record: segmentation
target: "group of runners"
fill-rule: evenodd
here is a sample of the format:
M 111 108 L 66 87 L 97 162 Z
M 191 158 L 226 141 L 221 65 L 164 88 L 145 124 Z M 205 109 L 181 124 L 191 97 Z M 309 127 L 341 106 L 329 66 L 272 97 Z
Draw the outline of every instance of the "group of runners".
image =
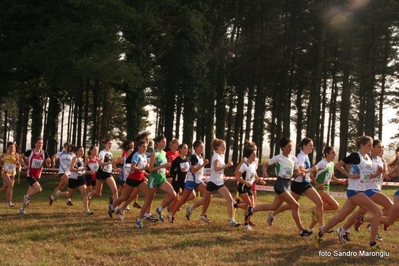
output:
M 109 199 L 108 214 L 111 218 L 116 212 L 122 220 L 132 201 L 140 211 L 135 223 L 137 228 L 144 229 L 144 220 L 153 222 L 158 221 L 164 222 L 164 210 L 168 210 L 167 220 L 173 224 L 177 212 L 183 204 L 196 198 L 195 190 L 199 191 L 204 196 L 186 208 L 186 219 L 190 220 L 195 209 L 202 206 L 200 219 L 207 223 L 211 222 L 207 214 L 213 192 L 217 191 L 226 201 L 229 226 L 238 228 L 241 224 L 234 219 L 235 208 L 245 209 L 244 230 L 251 230 L 255 226 L 251 221 L 251 216 L 260 211 L 268 211 L 267 223 L 271 226 L 276 216 L 283 211 L 290 210 L 301 237 L 312 236 L 314 225 L 319 224 L 319 231 L 315 234 L 314 245 L 317 249 L 324 234 L 333 232 L 333 227 L 350 216 L 344 225 L 336 230 L 340 242 L 350 241 L 350 229 L 353 225 L 356 231 L 365 222 L 369 222 L 371 251 L 382 251 L 375 242 L 382 239 L 378 234 L 379 225 L 383 224 L 385 230 L 399 218 L 399 190 L 395 193 L 393 202 L 381 192 L 382 181 L 398 175 L 399 159 L 387 163 L 382 157 L 384 150 L 382 143 L 367 136 L 360 136 L 355 140 L 358 151 L 353 153 L 334 164 L 336 153 L 333 147 L 329 146 L 324 148 L 322 160 L 312 167 L 308 156 L 313 150 L 313 141 L 306 137 L 299 143 L 300 153 L 296 156 L 292 155 L 293 145 L 291 139 L 283 137 L 280 141 L 281 153 L 268 160 L 262 167 L 262 177 L 268 177 L 269 166 L 274 166 L 277 179 L 273 185 L 276 195 L 272 203 L 264 204 L 256 204 L 256 184 L 264 185 L 265 181 L 257 175 L 259 161 L 257 157 L 257 147 L 255 143 L 245 142 L 243 153 L 244 157 L 234 171 L 239 197 L 234 199 L 225 184 L 224 169 L 234 166 L 232 162 L 225 163 L 226 142 L 216 138 L 210 143 L 214 153 L 210 161 L 201 157 L 205 146 L 200 140 L 194 141 L 192 156 L 188 156 L 188 144 L 181 144 L 175 139 L 169 143 L 169 152 L 164 152 L 168 142 L 164 136 L 157 136 L 154 140 L 155 150 L 149 150 L 149 133 L 143 133 L 136 138 L 136 142 L 126 140 L 122 146 L 123 151 L 121 158 L 113 158 L 111 151 L 113 140 L 109 138 L 103 142 L 104 149 L 100 152 L 97 146 L 91 146 L 85 159 L 84 147 L 65 143 L 64 150 L 52 158 L 42 149 L 43 143 L 42 138 L 36 138 L 33 149 L 20 155 L 16 153 L 16 145 L 11 142 L 7 144 L 7 152 L 1 155 L 3 186 L 0 191 L 6 193 L 6 200 L 9 207 L 13 207 L 12 196 L 15 175 L 18 169 L 25 167 L 29 187 L 23 198 L 23 204 L 19 211 L 24 215 L 33 196 L 43 191 L 39 183 L 43 166 L 50 167 L 58 158 L 60 182 L 49 197 L 49 204 L 52 205 L 55 199 L 61 196 L 67 198 L 67 205 L 73 205 L 71 199 L 76 188 L 80 190 L 86 217 L 93 214 L 89 207 L 92 198 L 101 196 L 104 182 L 108 184 L 112 194 Z M 324 225 L 324 211 L 329 210 L 338 210 L 340 204 L 328 194 L 331 181 L 347 185 L 347 200 L 336 215 Z M 301 221 L 299 200 L 302 195 L 307 196 L 314 204 L 311 223 L 306 228 Z M 151 213 L 153 200 L 158 189 L 165 191 L 165 197 L 155 211 L 157 219 Z M 348 178 L 338 180 L 334 175 L 334 168 Z M 140 192 L 145 196 L 143 207 L 138 204 L 137 199 Z M 209 178 L 205 180 L 204 167 L 210 165 L 211 171 Z M 119 190 L 112 174 L 120 173 Z M 67 184 L 69 189 L 62 191 Z M 382 212 L 378 206 L 382 205 Z M 358 205 L 358 210 L 353 212 Z

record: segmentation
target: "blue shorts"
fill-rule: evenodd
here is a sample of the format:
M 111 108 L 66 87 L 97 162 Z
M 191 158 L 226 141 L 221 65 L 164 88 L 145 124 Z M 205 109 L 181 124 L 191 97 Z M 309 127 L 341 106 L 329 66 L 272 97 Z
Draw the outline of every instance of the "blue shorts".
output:
M 399 190 L 397 190 L 394 195 L 394 196 L 398 196 L 399 198 Z
M 364 191 L 352 190 L 347 190 L 346 193 L 347 194 L 347 198 L 349 198 L 356 195 L 360 193 L 364 193 Z
M 193 181 L 186 181 L 184 189 L 188 190 L 192 190 L 196 189 L 199 185 L 204 184 L 206 184 L 202 181 L 199 183 L 197 183 Z
M 366 196 L 370 198 L 371 197 L 375 195 L 376 193 L 380 192 L 379 190 L 375 189 L 367 189 L 369 190 L 365 190 L 364 192 Z

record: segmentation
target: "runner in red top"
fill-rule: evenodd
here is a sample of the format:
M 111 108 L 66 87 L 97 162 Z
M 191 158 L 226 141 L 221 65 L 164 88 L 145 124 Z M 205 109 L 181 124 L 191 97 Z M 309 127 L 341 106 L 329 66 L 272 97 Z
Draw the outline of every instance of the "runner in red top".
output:
M 47 153 L 42 149 L 43 145 L 43 139 L 39 136 L 35 141 L 35 148 L 27 151 L 23 154 L 21 154 L 20 159 L 22 165 L 28 169 L 26 173 L 28 184 L 29 182 L 29 187 L 25 196 L 24 195 L 24 200 L 23 205 L 20 209 L 20 214 L 26 214 L 25 207 L 29 207 L 30 198 L 36 194 L 41 192 L 42 188 L 39 183 L 41 177 L 43 165 L 45 162 L 48 167 L 52 166 L 51 165 L 51 159 Z M 25 158 L 27 158 L 27 162 L 26 164 Z
M 172 165 L 172 164 L 175 159 L 176 158 L 180 156 L 179 150 L 178 150 L 180 143 L 179 145 L 179 140 L 175 139 L 174 139 L 169 142 L 169 147 L 171 149 L 167 151 L 166 154 L 167 161 Z M 165 170 L 167 170 L 167 179 L 169 183 L 173 183 L 172 182 L 173 177 L 170 174 L 170 167 L 169 167 Z

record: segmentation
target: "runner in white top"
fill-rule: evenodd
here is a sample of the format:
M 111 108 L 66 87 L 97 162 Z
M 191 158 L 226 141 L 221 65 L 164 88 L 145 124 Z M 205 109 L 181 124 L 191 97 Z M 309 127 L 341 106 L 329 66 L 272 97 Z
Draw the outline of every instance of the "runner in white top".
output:
M 64 148 L 62 152 L 56 154 L 56 158 L 58 159 L 59 165 L 59 170 L 58 174 L 60 178 L 60 181 L 58 185 L 53 191 L 53 192 L 49 197 L 49 205 L 52 206 L 54 201 L 54 197 L 56 193 L 58 190 L 62 190 L 68 183 L 69 176 L 70 172 L 70 167 L 73 156 L 74 157 L 71 153 L 73 149 L 73 144 L 67 142 L 63 145 Z M 70 198 L 68 198 L 67 201 L 67 205 L 72 206 L 72 202 Z
M 298 146 L 301 151 L 297 156 L 298 164 L 298 169 L 306 174 L 303 176 L 295 176 L 294 180 L 291 184 L 291 193 L 294 199 L 298 201 L 303 194 L 307 196 L 316 206 L 312 208 L 312 220 L 315 222 L 319 221 L 319 226 L 320 228 L 324 226 L 324 216 L 323 203 L 320 196 L 314 188 L 310 185 L 311 179 L 311 164 L 308 155 L 312 152 L 314 147 L 312 139 L 308 138 L 303 138 Z M 284 204 L 277 209 L 273 214 L 273 219 L 278 213 L 291 209 L 288 204 Z M 312 233 L 312 229 L 308 228 L 307 231 Z
M 181 206 L 181 205 L 190 200 L 194 199 L 196 195 L 195 190 L 199 191 L 203 196 L 206 191 L 206 186 L 204 182 L 204 167 L 209 164 L 209 159 L 202 159 L 202 154 L 204 149 L 204 145 L 202 141 L 196 140 L 193 144 L 193 146 L 195 153 L 191 155 L 189 173 L 184 188 L 182 197 L 178 203 L 174 207 L 172 211 L 173 216 Z M 207 216 L 206 211 L 210 203 L 211 197 L 205 202 L 203 197 L 196 201 L 192 206 L 188 206 L 186 210 L 186 216 L 187 220 L 190 220 L 191 215 L 194 209 L 202 205 L 202 212 L 199 219 L 207 223 L 211 222 Z
M 248 145 L 244 147 L 243 156 L 247 158 L 246 162 L 242 163 L 240 167 L 235 172 L 235 179 L 239 182 L 237 188 L 239 194 L 244 204 L 246 210 L 250 206 L 254 206 L 252 187 L 255 182 L 260 181 L 262 185 L 267 184 L 262 180 L 260 180 L 256 172 L 257 168 L 257 164 L 255 160 L 256 158 L 256 146 L 252 145 Z M 246 230 L 252 230 L 250 223 L 250 217 L 246 217 L 244 228 Z
M 211 141 L 211 145 L 215 153 L 214 154 L 211 161 L 211 174 L 208 180 L 207 188 L 203 197 L 205 202 L 208 201 L 212 194 L 212 192 L 216 191 L 222 196 L 226 199 L 227 207 L 229 218 L 229 223 L 231 227 L 236 227 L 240 226 L 240 223 L 236 222 L 233 217 L 233 213 L 234 205 L 233 199 L 228 189 L 224 184 L 224 169 L 232 166 L 233 165 L 232 161 L 225 165 L 224 154 L 226 149 L 226 145 L 224 140 L 218 139 L 216 138 Z
M 73 153 L 77 155 L 72 159 L 70 166 L 70 176 L 68 182 L 68 190 L 62 193 L 59 189 L 56 193 L 56 197 L 63 196 L 63 197 L 72 198 L 75 189 L 78 188 L 81 193 L 83 205 L 85 210 L 85 215 L 88 216 L 92 215 L 94 212 L 90 211 L 88 205 L 87 190 L 84 177 L 85 173 L 84 160 L 83 161 L 84 150 L 82 146 L 74 147 Z
M 368 180 L 372 174 L 372 161 L 368 154 L 372 148 L 372 138 L 368 136 L 361 136 L 356 138 L 356 145 L 359 151 L 349 155 L 335 164 L 335 168 L 343 174 L 348 177 L 347 199 L 340 212 L 327 222 L 327 224 L 321 229 L 319 233 L 315 235 L 315 240 L 314 244 L 315 248 L 319 248 L 319 243 L 323 235 L 337 224 L 342 222 L 358 205 L 373 214 L 373 219 L 371 229 L 370 246 L 372 251 L 383 251 L 377 246 L 375 241 L 382 213 L 378 206 L 364 194 L 365 186 L 365 180 Z M 340 242 L 344 244 L 344 230 L 340 228 L 337 231 Z M 352 167 L 349 173 L 344 166 L 348 164 Z
M 372 161 L 372 173 L 369 179 L 365 181 L 365 195 L 369 197 L 373 202 L 382 206 L 383 208 L 382 210 L 383 216 L 388 216 L 389 211 L 393 204 L 393 203 L 386 195 L 381 192 L 382 183 L 384 174 L 387 172 L 387 168 L 385 160 L 382 158 L 384 150 L 383 146 L 380 140 L 373 140 L 373 148 L 369 155 Z M 349 236 L 350 235 L 349 230 L 352 224 L 357 232 L 363 221 L 363 216 L 368 211 L 360 207 L 357 212 L 352 215 L 342 227 L 345 232 L 344 238 L 348 241 L 350 241 Z M 377 233 L 377 237 L 376 239 L 382 241 L 381 237 Z M 385 226 L 385 231 L 387 228 Z
M 96 174 L 96 183 L 95 190 L 91 193 L 90 197 L 100 197 L 102 193 L 103 185 L 104 180 L 108 185 L 111 191 L 112 195 L 109 199 L 108 208 L 108 215 L 112 217 L 112 213 L 111 206 L 114 200 L 118 198 L 117 186 L 115 180 L 112 176 L 112 172 L 120 173 L 122 171 L 115 166 L 112 153 L 111 152 L 112 143 L 112 139 L 107 139 L 101 143 L 104 145 L 104 149 L 100 152 L 98 157 L 99 161 L 99 168 Z
M 266 169 L 271 165 L 275 165 L 276 173 L 278 178 L 274 185 L 274 189 L 277 194 L 274 199 L 273 203 L 258 205 L 253 208 L 249 206 L 245 216 L 249 216 L 258 211 L 273 211 L 278 209 L 284 201 L 285 202 L 290 205 L 293 218 L 297 226 L 300 231 L 299 234 L 302 237 L 311 235 L 303 226 L 300 218 L 299 209 L 299 204 L 290 193 L 289 190 L 293 173 L 297 176 L 302 176 L 306 173 L 299 171 L 297 163 L 297 158 L 291 154 L 293 145 L 291 139 L 284 137 L 280 141 L 280 148 L 282 149 L 282 153 L 271 158 L 263 167 L 263 173 L 266 178 L 267 176 Z M 269 212 L 268 222 L 271 226 L 271 212 Z

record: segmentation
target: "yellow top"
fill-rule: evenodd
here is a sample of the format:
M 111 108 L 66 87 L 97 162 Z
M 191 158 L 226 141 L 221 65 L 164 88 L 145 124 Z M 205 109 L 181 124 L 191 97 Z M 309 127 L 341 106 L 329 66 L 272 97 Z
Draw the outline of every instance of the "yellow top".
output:
M 4 154 L 3 157 L 3 165 L 2 174 L 6 173 L 10 177 L 15 175 L 16 171 L 16 164 L 18 160 L 18 156 L 14 154 Z

